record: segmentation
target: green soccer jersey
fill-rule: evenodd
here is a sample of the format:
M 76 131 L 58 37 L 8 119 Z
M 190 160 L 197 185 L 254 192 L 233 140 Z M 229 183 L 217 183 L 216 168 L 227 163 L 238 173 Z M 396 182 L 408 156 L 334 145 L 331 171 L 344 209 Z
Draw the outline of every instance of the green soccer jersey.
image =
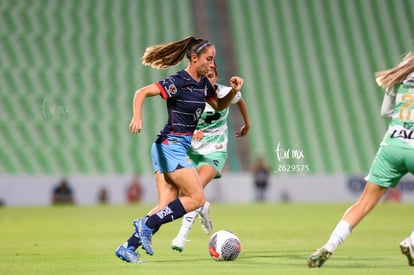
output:
M 229 109 L 228 107 L 221 111 L 217 111 L 212 108 L 207 102 L 205 108 L 201 116 L 197 125 L 196 130 L 203 131 L 204 135 L 200 141 L 192 140 L 191 146 L 192 152 L 197 153 L 203 155 L 219 151 L 227 152 L 227 141 L 228 143 L 227 133 L 228 129 L 227 124 L 227 118 L 229 113 Z M 222 98 L 225 96 L 231 91 L 231 87 L 217 84 L 217 97 Z M 242 95 L 239 91 L 234 98 L 232 104 L 237 103 L 240 99 Z
M 382 145 L 390 145 L 413 149 L 414 147 L 414 82 L 410 81 L 410 79 L 406 79 L 403 83 L 397 85 L 395 91 L 396 91 L 395 98 L 395 105 L 391 120 L 387 131 L 381 144 Z

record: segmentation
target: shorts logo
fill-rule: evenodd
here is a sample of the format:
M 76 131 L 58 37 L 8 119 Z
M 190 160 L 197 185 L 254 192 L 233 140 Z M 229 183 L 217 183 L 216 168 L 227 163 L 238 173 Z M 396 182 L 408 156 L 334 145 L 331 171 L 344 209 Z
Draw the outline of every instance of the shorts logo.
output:
M 177 93 L 177 89 L 175 85 L 174 84 L 170 84 L 168 88 L 168 93 L 173 95 Z

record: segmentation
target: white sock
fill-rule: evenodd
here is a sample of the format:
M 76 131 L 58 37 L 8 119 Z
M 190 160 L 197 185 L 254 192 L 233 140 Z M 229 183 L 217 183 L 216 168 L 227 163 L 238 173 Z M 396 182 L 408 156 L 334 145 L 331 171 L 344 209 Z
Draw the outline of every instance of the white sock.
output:
M 328 251 L 333 252 L 334 252 L 339 245 L 346 239 L 351 232 L 352 230 L 351 226 L 345 221 L 341 220 L 337 225 L 331 234 L 331 235 L 328 241 L 324 246 Z
M 413 246 L 414 246 L 414 231 L 413 231 L 410 236 L 410 245 Z
M 182 221 L 182 223 L 178 235 L 177 233 L 177 237 L 184 238 L 182 239 L 187 239 L 188 234 L 191 229 L 193 224 L 194 224 L 195 220 L 201 209 L 202 208 L 199 208 L 195 210 L 187 213 L 183 216 Z

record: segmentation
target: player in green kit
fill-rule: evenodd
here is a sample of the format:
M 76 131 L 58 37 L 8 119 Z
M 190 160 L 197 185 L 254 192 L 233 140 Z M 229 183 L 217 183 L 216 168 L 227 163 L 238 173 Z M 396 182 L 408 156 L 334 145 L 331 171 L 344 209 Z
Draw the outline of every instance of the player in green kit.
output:
M 409 173 L 414 174 L 414 53 L 409 52 L 398 65 L 390 69 L 376 73 L 376 80 L 379 86 L 385 89 L 385 93 L 381 111 L 382 116 L 391 118 L 388 129 L 372 164 L 368 176 L 366 177 L 367 183 L 358 201 L 346 211 L 332 233 L 327 243 L 320 248 L 313 254 L 308 257 L 307 263 L 310 268 L 322 266 L 331 256 L 336 249 L 348 236 L 351 232 L 362 220 L 377 204 L 383 196 L 387 189 L 396 187 L 402 177 Z M 407 257 L 409 266 L 414 266 L 414 231 L 410 237 L 403 240 L 400 244 L 401 252 Z
M 229 114 L 229 107 L 221 111 L 216 111 L 207 103 L 204 111 L 201 116 L 196 129 L 193 135 L 193 139 L 188 154 L 189 157 L 197 169 L 203 188 L 213 179 L 222 177 L 220 173 L 223 168 L 228 155 L 227 151 L 228 135 L 227 119 Z M 182 252 L 184 248 L 184 244 L 187 239 L 188 234 L 198 214 L 199 215 L 203 230 L 206 234 L 210 234 L 212 230 L 212 224 L 209 212 L 210 203 L 206 201 L 202 207 L 183 216 L 182 224 L 179 232 L 172 242 L 172 249 Z M 244 120 L 245 125 L 236 133 L 236 137 L 242 137 L 246 135 L 250 127 L 249 119 L 245 102 L 241 96 L 241 92 L 237 92 L 231 104 L 236 104 Z M 219 77 L 215 66 L 206 75 L 209 80 L 216 89 L 217 97 L 222 99 L 232 88 L 215 83 Z

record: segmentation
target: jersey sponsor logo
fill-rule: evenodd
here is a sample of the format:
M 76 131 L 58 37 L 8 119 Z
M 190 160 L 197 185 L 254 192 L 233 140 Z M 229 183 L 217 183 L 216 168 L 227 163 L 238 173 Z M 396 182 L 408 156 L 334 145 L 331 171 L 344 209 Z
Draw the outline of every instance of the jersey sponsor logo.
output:
M 414 139 L 413 130 L 403 129 L 401 130 L 395 130 L 391 133 L 390 137 L 393 138 L 412 139 Z

